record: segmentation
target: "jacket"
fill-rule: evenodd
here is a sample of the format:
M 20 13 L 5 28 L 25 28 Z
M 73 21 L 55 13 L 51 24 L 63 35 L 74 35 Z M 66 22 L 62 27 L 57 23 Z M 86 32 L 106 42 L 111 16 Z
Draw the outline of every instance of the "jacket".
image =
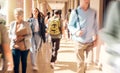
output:
M 30 49 L 31 45 L 31 44 L 30 40 L 32 36 L 32 32 L 30 27 L 28 23 L 24 21 L 23 21 L 20 27 L 26 27 L 28 31 L 28 35 L 25 36 L 25 43 L 26 49 Z M 13 47 L 15 43 L 14 44 L 14 40 L 16 36 L 15 32 L 16 26 L 16 21 L 14 21 L 10 23 L 9 37 L 11 41 L 10 44 L 10 48 L 13 49 L 15 47 Z
M 39 30 L 39 36 L 41 36 L 41 38 L 43 41 L 44 43 L 46 39 L 45 40 L 45 36 L 46 30 L 45 32 L 46 27 L 44 23 L 44 19 L 42 18 L 38 19 L 38 20 L 40 32 Z M 30 24 L 30 26 L 32 30 L 32 34 L 34 35 L 34 23 L 35 19 L 34 18 L 30 18 L 28 21 Z

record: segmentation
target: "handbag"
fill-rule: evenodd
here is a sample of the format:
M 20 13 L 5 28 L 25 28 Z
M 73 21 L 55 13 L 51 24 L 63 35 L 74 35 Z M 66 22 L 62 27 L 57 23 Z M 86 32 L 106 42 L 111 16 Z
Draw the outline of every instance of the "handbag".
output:
M 21 41 L 16 41 L 14 45 L 14 48 L 18 49 L 22 51 L 26 50 L 25 42 L 23 38 Z
M 26 50 L 26 47 L 24 38 L 22 39 L 17 38 L 19 39 L 15 41 L 14 48 L 18 49 L 22 51 Z M 20 28 L 16 30 L 16 35 L 17 37 L 21 36 L 24 37 L 28 34 L 27 27 L 23 27 L 25 26 L 21 27 Z M 23 23 L 23 25 L 24 25 L 24 24 Z

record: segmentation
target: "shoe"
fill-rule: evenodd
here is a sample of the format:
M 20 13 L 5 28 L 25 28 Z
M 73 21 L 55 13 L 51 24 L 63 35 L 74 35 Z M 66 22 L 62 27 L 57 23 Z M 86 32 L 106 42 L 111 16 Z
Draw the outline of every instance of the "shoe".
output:
M 53 70 L 54 68 L 54 64 L 56 63 L 52 62 L 51 62 L 50 66 Z
M 36 66 L 34 66 L 33 69 L 34 71 L 38 71 L 38 67 Z

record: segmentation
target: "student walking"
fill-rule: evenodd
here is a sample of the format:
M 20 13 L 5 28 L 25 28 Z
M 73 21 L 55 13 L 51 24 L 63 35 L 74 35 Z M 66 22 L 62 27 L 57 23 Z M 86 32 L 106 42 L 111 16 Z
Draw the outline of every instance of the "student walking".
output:
M 36 71 L 38 70 L 37 61 L 38 51 L 40 50 L 42 43 L 45 43 L 45 37 L 46 39 L 45 34 L 46 33 L 45 28 L 46 28 L 44 22 L 44 15 L 37 9 L 39 8 L 34 8 L 32 13 L 32 17 L 27 21 L 30 23 L 30 26 L 32 30 L 32 36 L 33 34 L 31 41 L 32 47 L 30 48 L 30 52 L 31 56 L 32 66 L 33 70 L 37 70 Z
M 93 63 L 93 59 L 92 52 L 93 54 L 93 49 L 92 49 L 95 44 L 97 40 L 98 26 L 96 20 L 97 16 L 96 18 L 96 11 L 94 11 L 94 10 L 90 8 L 89 3 L 90 5 L 90 0 L 80 0 L 80 6 L 76 9 L 72 11 L 70 17 L 68 27 L 71 33 L 72 37 L 72 38 L 75 42 L 75 51 L 77 59 L 77 73 L 85 73 L 85 67 L 86 67 L 85 63 L 85 59 L 87 60 L 87 64 L 91 64 Z M 86 51 L 86 56 L 84 56 L 84 54 Z
M 49 19 L 48 22 L 48 33 L 51 37 L 52 47 L 52 54 L 51 63 L 51 67 L 54 68 L 55 61 L 57 60 L 58 51 L 60 46 L 60 41 L 62 34 L 62 23 L 60 17 L 59 10 L 55 10 L 54 16 Z
M 9 72 L 7 71 L 13 71 L 14 63 L 13 65 L 13 60 L 12 53 L 10 49 L 10 43 L 9 45 L 10 40 L 8 36 L 7 28 L 6 28 L 5 24 L 5 20 L 4 19 L 0 17 L 0 68 L 2 68 L 2 73 L 7 72 L 5 71 Z M 7 65 L 7 69 L 5 68 Z M 4 70 L 5 69 L 7 70 Z
M 15 21 L 11 22 L 10 25 L 10 29 L 9 36 L 11 41 L 10 42 L 10 47 L 12 48 L 12 52 L 14 64 L 14 73 L 19 73 L 19 69 L 20 59 L 22 63 L 22 73 L 26 73 L 27 63 L 27 59 L 30 47 L 31 47 L 30 38 L 31 40 L 32 34 L 31 29 L 28 23 L 29 22 L 24 21 L 23 18 L 23 13 L 24 15 L 22 8 L 16 8 L 14 11 L 14 13 Z

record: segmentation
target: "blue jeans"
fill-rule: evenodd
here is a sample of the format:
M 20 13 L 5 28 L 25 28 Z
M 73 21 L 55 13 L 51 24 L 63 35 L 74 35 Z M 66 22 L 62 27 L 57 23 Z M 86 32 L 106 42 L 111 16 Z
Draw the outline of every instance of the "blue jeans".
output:
M 14 73 L 19 73 L 19 69 L 20 59 L 21 57 L 22 67 L 22 73 L 26 73 L 27 63 L 27 58 L 29 50 L 21 51 L 17 49 L 12 49 L 12 53 L 14 62 Z

